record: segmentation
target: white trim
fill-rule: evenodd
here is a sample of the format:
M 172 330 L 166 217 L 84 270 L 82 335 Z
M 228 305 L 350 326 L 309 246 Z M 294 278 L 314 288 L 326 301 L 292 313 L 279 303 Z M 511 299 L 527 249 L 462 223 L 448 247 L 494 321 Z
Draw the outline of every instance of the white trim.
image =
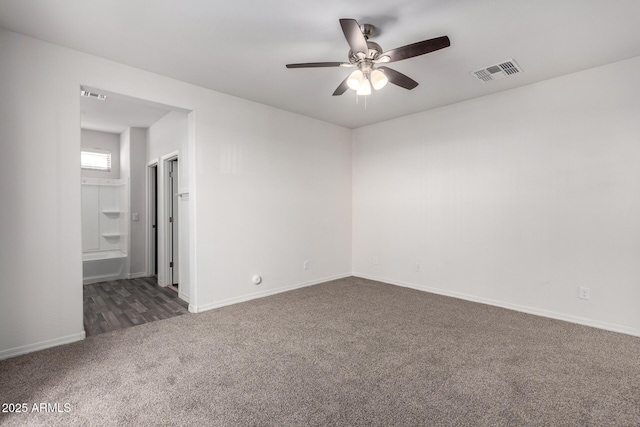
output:
M 186 159 L 183 154 L 183 165 L 185 164 L 184 160 L 186 160 L 188 175 L 188 183 L 190 194 L 188 198 L 188 231 L 189 239 L 188 256 L 189 262 L 188 281 L 190 302 L 197 306 L 198 285 L 197 276 L 197 258 L 196 250 L 197 236 L 196 229 L 197 225 L 196 218 L 196 199 L 195 195 L 196 191 L 196 148 L 195 125 L 195 111 L 191 110 L 188 114 L 187 118 L 188 124 L 188 138 L 186 150 Z
M 127 278 L 130 279 L 134 279 L 139 278 L 148 277 L 148 274 L 145 272 L 139 272 L 137 273 L 130 273 Z
M 146 167 L 145 182 L 145 193 L 146 191 L 145 209 L 147 220 L 145 234 L 146 241 L 145 246 L 145 270 L 148 276 L 155 274 L 155 273 L 151 271 L 153 262 L 152 261 L 153 254 L 151 249 L 152 245 L 151 238 L 151 227 L 153 222 L 152 213 L 150 207 L 151 207 L 152 197 L 150 185 L 151 177 L 151 171 L 154 166 L 156 169 L 156 198 L 157 200 L 157 183 L 158 165 L 159 159 L 157 158 L 147 163 Z M 156 210 L 158 201 L 156 200 Z
M 170 269 L 167 255 L 170 251 L 168 235 L 170 231 L 170 227 L 167 219 L 169 212 L 169 203 L 166 199 L 168 194 L 168 175 L 167 168 L 168 162 L 178 159 L 179 162 L 179 150 L 174 151 L 164 155 L 159 158 L 157 179 L 158 191 L 158 220 L 157 224 L 158 234 L 158 284 L 163 287 L 171 285 L 171 269 Z M 180 228 L 177 232 L 180 233 Z
M 178 295 L 179 297 L 179 298 L 188 303 L 190 303 L 190 299 L 188 295 L 183 292 L 179 291 Z
M 5 350 L 0 351 L 0 360 L 6 359 L 33 352 L 74 342 L 84 340 L 86 335 L 84 329 L 82 332 L 62 337 L 27 345 Z
M 120 274 L 118 275 L 106 275 L 94 276 L 83 278 L 83 285 L 85 285 L 103 282 L 108 281 L 126 279 L 128 275 Z
M 462 293 L 449 291 L 441 289 L 399 281 L 381 277 L 371 276 L 366 274 L 353 272 L 353 276 L 417 290 L 464 300 L 503 308 L 525 313 L 587 326 L 614 332 L 640 337 L 640 329 L 633 328 L 625 326 L 556 312 L 490 299 Z
M 244 296 L 232 298 L 200 306 L 189 305 L 189 311 L 193 313 L 198 313 L 214 309 L 247 301 L 297 289 L 319 284 L 352 276 L 352 272 L 321 278 L 313 281 L 300 283 L 292 285 L 262 291 L 249 294 Z

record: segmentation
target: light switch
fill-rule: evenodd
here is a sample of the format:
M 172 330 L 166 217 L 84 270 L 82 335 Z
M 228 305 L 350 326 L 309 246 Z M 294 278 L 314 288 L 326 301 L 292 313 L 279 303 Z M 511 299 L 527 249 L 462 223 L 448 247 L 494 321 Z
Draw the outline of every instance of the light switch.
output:
M 132 213 L 132 221 L 139 221 L 139 213 Z

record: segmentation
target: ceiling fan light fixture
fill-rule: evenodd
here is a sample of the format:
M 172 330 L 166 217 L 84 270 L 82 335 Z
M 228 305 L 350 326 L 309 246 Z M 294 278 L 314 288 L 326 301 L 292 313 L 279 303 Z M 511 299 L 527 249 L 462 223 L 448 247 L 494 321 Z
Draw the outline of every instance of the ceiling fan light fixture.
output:
M 358 69 L 351 73 L 347 81 L 347 84 L 350 89 L 355 90 L 359 90 L 362 84 L 365 79 L 363 74 L 361 70 Z
M 355 19 L 340 19 L 339 22 L 346 40 L 350 48 L 347 55 L 349 62 L 323 62 L 286 64 L 287 68 L 349 67 L 358 67 L 348 77 L 341 82 L 333 93 L 333 97 L 344 94 L 349 89 L 356 91 L 358 95 L 365 96 L 365 109 L 366 107 L 366 96 L 372 94 L 372 87 L 377 91 L 385 87 L 389 82 L 404 89 L 411 90 L 418 86 L 417 82 L 409 77 L 391 68 L 381 65 L 376 69 L 377 64 L 390 63 L 412 58 L 433 52 L 451 46 L 448 36 L 438 37 L 421 41 L 390 50 L 384 51 L 380 45 L 369 39 L 374 34 L 375 26 L 368 24 L 359 25 Z
M 369 79 L 365 78 L 360 86 L 357 90 L 357 95 L 362 95 L 364 96 L 371 95 L 371 85 L 369 81 Z
M 376 69 L 372 71 L 370 76 L 371 84 L 375 90 L 379 90 L 385 87 L 388 82 L 388 79 L 382 70 Z

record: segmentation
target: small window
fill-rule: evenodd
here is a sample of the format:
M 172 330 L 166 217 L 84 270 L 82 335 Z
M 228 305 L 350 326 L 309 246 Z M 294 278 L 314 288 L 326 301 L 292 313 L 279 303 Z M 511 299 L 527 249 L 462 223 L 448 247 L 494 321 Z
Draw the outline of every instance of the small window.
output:
M 81 152 L 81 169 L 100 171 L 109 172 L 111 171 L 111 152 L 107 150 L 93 149 L 83 149 Z

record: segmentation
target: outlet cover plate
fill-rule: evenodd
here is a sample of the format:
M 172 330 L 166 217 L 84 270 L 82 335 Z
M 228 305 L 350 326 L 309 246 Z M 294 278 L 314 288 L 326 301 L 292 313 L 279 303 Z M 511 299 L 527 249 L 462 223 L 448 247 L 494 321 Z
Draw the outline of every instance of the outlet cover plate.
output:
M 590 288 L 584 287 L 580 286 L 582 287 L 579 287 L 579 298 L 587 300 L 591 299 L 590 298 Z

